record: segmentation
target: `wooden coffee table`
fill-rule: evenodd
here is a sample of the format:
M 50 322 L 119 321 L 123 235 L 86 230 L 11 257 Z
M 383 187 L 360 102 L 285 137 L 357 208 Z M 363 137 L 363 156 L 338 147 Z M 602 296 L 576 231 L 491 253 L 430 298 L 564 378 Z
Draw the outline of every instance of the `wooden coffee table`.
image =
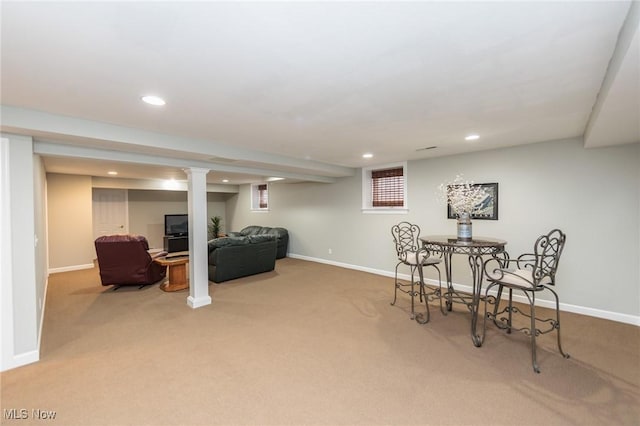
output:
M 161 257 L 154 260 L 158 264 L 168 267 L 168 280 L 159 286 L 161 289 L 167 292 L 172 292 L 182 290 L 189 287 L 189 283 L 187 277 L 187 270 L 186 266 L 189 261 L 189 256 L 182 256 L 178 257 Z

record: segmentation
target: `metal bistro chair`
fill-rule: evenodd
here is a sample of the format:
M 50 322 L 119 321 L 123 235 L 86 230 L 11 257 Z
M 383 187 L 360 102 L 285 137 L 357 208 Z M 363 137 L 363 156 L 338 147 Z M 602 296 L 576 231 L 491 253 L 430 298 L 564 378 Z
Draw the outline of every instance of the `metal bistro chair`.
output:
M 437 265 L 442 261 L 439 257 L 431 256 L 427 250 L 421 247 L 419 240 L 420 230 L 419 226 L 408 222 L 401 222 L 390 229 L 394 239 L 398 262 L 395 268 L 394 293 L 394 299 L 391 305 L 395 305 L 397 298 L 397 291 L 400 291 L 411 296 L 411 319 L 415 319 L 422 323 L 427 323 L 430 318 L 430 314 L 428 302 L 430 297 L 435 296 L 439 298 L 441 311 L 446 315 L 442 306 L 442 297 L 441 276 L 440 271 Z M 439 288 L 428 294 L 425 290 L 423 271 L 424 266 L 433 266 L 438 272 Z M 416 317 L 414 299 L 416 295 L 419 295 L 420 301 L 424 300 L 426 308 L 426 318 L 422 322 Z M 403 283 L 398 280 L 398 267 L 403 264 L 409 266 L 411 273 L 411 283 L 407 284 Z M 419 292 L 415 292 L 415 273 L 418 269 L 419 277 Z
M 546 234 L 539 237 L 534 246 L 534 253 L 521 254 L 517 259 L 499 260 L 498 266 L 495 259 L 489 259 L 484 264 L 484 274 L 490 284 L 486 287 L 485 300 L 485 310 L 482 339 L 484 340 L 487 319 L 491 319 L 500 328 L 510 333 L 512 329 L 523 332 L 530 336 L 531 342 L 532 363 L 535 373 L 541 373 L 536 358 L 536 336 L 556 330 L 558 349 L 565 359 L 571 357 L 562 350 L 560 334 L 559 301 L 558 294 L 550 287 L 555 285 L 555 276 L 557 271 L 559 260 L 565 244 L 566 236 L 562 231 L 555 229 Z M 547 289 L 555 296 L 556 317 L 546 319 L 536 318 L 535 311 L 535 298 L 537 293 Z M 530 306 L 529 315 L 512 305 L 512 293 L 514 289 L 521 291 L 526 295 Z M 513 328 L 512 321 L 512 313 L 519 313 L 530 318 L 530 326 L 522 328 Z M 509 289 L 508 305 L 500 312 L 499 308 L 502 291 L 505 287 Z M 493 286 L 498 286 L 498 292 L 495 301 L 487 295 Z M 547 324 L 546 328 L 542 330 L 536 326 L 536 321 Z M 495 303 L 493 313 L 487 313 L 487 305 Z M 507 317 L 497 318 L 506 313 Z M 508 267 L 515 263 L 515 268 Z

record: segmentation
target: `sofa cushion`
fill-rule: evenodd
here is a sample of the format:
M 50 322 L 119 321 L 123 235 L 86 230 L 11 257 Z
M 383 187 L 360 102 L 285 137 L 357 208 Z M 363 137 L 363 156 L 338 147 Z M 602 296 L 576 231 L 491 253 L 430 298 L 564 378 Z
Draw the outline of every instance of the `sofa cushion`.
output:
M 240 236 L 242 237 L 225 237 L 213 239 L 208 242 L 208 248 L 209 252 L 221 247 L 243 245 L 249 244 L 252 242 L 246 237 Z
M 276 236 L 277 238 L 281 238 L 287 236 L 288 236 L 288 230 L 284 228 L 280 227 L 274 227 L 276 228 L 271 228 L 269 233 Z
M 244 228 L 239 233 L 245 236 L 254 235 L 260 234 L 263 228 L 262 226 L 252 225 L 253 226 L 248 226 Z
M 254 237 L 257 236 L 262 236 L 266 235 L 275 237 L 277 242 L 277 258 L 279 259 L 287 256 L 289 237 L 287 228 L 277 227 L 270 227 L 255 225 L 244 227 L 240 232 L 228 232 L 227 235 L 231 237 L 250 236 Z
M 258 231 L 258 235 L 268 235 L 271 233 L 271 229 L 273 228 L 267 227 L 263 227 Z
M 247 237 L 245 238 L 252 243 L 258 243 L 275 239 L 274 235 L 263 234 L 260 234 L 256 235 L 251 235 Z
M 209 280 L 218 283 L 249 275 L 270 271 L 275 268 L 276 250 L 276 240 L 271 236 L 253 236 L 249 237 L 242 237 L 246 244 L 232 244 L 219 247 L 209 252 L 209 266 L 208 270 Z

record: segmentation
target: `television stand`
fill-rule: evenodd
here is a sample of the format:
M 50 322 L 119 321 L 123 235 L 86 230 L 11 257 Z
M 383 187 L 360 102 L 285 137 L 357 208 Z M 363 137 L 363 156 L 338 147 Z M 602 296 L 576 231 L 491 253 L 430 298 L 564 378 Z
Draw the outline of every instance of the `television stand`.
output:
M 164 249 L 168 254 L 168 256 L 172 255 L 176 256 L 172 253 L 181 252 L 188 252 L 189 248 L 189 241 L 188 236 L 164 236 Z

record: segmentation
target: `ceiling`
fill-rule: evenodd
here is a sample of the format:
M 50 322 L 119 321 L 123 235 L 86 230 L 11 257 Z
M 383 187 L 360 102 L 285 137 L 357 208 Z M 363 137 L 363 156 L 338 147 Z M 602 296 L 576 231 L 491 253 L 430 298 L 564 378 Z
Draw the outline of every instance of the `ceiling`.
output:
M 244 183 L 281 175 L 290 181 L 331 179 L 353 173 L 354 168 L 554 140 L 583 137 L 586 148 L 640 142 L 640 58 L 638 5 L 629 1 L 555 2 L 48 2 L 1 2 L 1 75 L 2 131 L 32 135 L 50 172 L 104 175 L 109 168 L 119 168 L 119 177 L 150 178 L 184 177 L 181 167 L 210 167 L 208 182 Z M 149 93 L 165 98 L 165 107 L 148 106 L 139 99 Z M 464 140 L 469 133 L 481 136 L 473 142 Z M 364 153 L 374 154 L 372 159 L 361 158 Z

